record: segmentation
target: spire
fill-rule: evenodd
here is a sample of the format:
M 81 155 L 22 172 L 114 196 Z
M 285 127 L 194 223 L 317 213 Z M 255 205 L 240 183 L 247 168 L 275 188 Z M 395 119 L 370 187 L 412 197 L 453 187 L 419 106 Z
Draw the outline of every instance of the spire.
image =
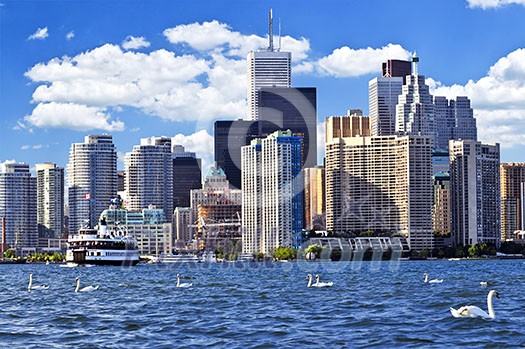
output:
M 272 9 L 270 9 L 269 12 L 269 42 L 268 51 L 272 52 L 274 51 L 273 40 L 273 16 Z
M 416 52 L 415 51 L 412 57 L 413 73 L 413 75 L 417 76 L 418 74 L 418 67 L 419 57 L 418 57 Z

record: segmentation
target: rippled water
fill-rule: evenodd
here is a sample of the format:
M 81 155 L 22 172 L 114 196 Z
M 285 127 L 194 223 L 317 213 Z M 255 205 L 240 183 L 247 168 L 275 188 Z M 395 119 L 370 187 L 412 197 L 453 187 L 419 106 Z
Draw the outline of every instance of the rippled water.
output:
M 2 347 L 51 348 L 71 347 L 94 348 L 169 348 L 185 346 L 202 347 L 254 348 L 291 347 L 305 348 L 366 347 L 482 347 L 489 348 L 525 346 L 525 263 L 521 260 L 506 261 L 423 261 L 342 263 L 338 262 L 256 263 L 230 263 L 161 266 L 155 265 L 142 265 L 126 268 L 113 267 L 61 268 L 57 265 L 0 265 L 0 341 Z M 497 289 L 502 298 L 494 300 L 496 320 L 454 319 L 448 309 L 472 303 L 486 309 L 486 295 L 490 289 Z M 306 288 L 307 273 L 320 274 L 323 281 L 334 281 L 332 288 Z M 90 293 L 74 293 L 75 279 L 78 275 L 83 285 L 100 285 L 100 290 Z M 27 292 L 28 274 L 33 272 L 33 284 L 48 283 L 51 289 Z M 194 285 L 190 288 L 175 288 L 177 272 Z M 433 278 L 444 278 L 443 284 L 424 284 L 422 275 L 425 271 Z M 489 281 L 489 287 L 481 287 L 479 281 Z

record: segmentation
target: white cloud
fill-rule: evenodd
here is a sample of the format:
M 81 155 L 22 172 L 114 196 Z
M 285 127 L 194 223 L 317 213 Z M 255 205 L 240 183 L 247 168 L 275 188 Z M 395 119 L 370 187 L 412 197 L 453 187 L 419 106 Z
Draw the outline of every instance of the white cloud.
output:
M 213 51 L 220 52 L 228 56 L 232 56 L 245 58 L 247 54 L 251 51 L 268 48 L 268 38 L 252 34 L 250 35 L 245 35 L 233 30 L 226 24 L 214 20 L 210 22 L 195 23 L 168 28 L 163 33 L 170 43 L 177 44 L 186 44 L 195 49 L 201 51 Z M 282 51 L 292 52 L 292 60 L 297 61 L 305 59 L 310 48 L 309 41 L 304 38 L 296 39 L 289 36 L 281 37 Z M 274 47 L 278 47 L 278 38 L 276 37 L 274 41 Z
M 73 39 L 75 36 L 74 31 L 71 31 L 66 34 L 66 39 L 69 40 Z
M 458 96 L 468 96 L 471 100 L 474 113 L 478 123 L 478 138 L 485 142 L 500 142 L 504 146 L 513 146 L 525 143 L 525 131 L 522 127 L 525 123 L 525 78 L 525 49 L 518 49 L 499 59 L 489 70 L 487 75 L 476 81 L 470 80 L 464 85 L 445 86 L 433 80 L 428 80 L 431 91 L 434 95 L 441 95 L 451 98 Z
M 177 134 L 176 136 L 172 137 L 172 144 L 178 144 L 183 145 L 186 151 L 195 152 L 197 157 L 202 158 L 202 173 L 205 174 L 210 166 L 214 163 L 214 140 L 213 136 L 209 134 L 206 130 L 200 130 L 190 135 Z
M 22 150 L 29 150 L 31 149 L 36 150 L 41 149 L 45 147 L 47 148 L 49 146 L 45 146 L 41 144 L 37 144 L 35 145 L 24 145 L 19 148 Z
M 115 120 L 111 120 L 111 116 L 105 113 L 104 109 L 71 103 L 64 103 L 50 102 L 48 103 L 39 103 L 30 115 L 25 116 L 24 120 L 37 127 L 43 127 L 64 128 L 82 131 L 97 129 L 108 131 L 123 131 L 124 125 L 121 121 Z
M 524 5 L 525 7 L 525 0 L 467 0 L 467 2 L 470 8 L 474 8 L 478 7 L 482 9 L 497 8 L 513 4 L 520 5 Z
M 125 49 L 127 50 L 134 49 L 146 48 L 150 46 L 150 44 L 145 38 L 141 36 L 142 37 L 127 36 L 125 40 L 122 42 L 121 46 Z
M 28 37 L 28 40 L 42 40 L 48 37 L 49 36 L 47 27 L 43 27 L 45 28 L 38 28 L 37 31 Z
M 316 61 L 310 61 L 304 62 L 295 67 L 294 72 L 307 73 L 317 72 L 318 74 L 339 77 L 355 77 L 378 72 L 381 70 L 381 63 L 389 59 L 399 59 L 406 60 L 411 57 L 411 53 L 400 45 L 396 44 L 389 44 L 383 47 L 374 49 L 370 47 L 363 49 L 355 49 L 345 46 L 336 49 L 330 54 Z

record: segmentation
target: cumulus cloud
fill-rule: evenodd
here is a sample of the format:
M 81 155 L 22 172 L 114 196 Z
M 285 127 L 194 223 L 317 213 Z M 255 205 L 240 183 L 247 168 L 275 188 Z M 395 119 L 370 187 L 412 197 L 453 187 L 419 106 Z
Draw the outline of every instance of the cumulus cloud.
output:
M 511 5 L 513 4 L 525 6 L 525 0 L 467 0 L 468 6 L 471 8 L 479 8 L 483 9 L 496 8 L 502 7 L 507 5 Z
M 42 40 L 48 37 L 49 36 L 47 27 L 43 27 L 45 28 L 38 28 L 37 31 L 28 37 L 28 40 Z
M 345 46 L 336 49 L 330 54 L 316 61 L 307 61 L 300 64 L 294 68 L 294 72 L 307 73 L 317 73 L 321 75 L 327 75 L 340 78 L 345 77 L 355 77 L 378 72 L 381 68 L 381 63 L 389 59 L 399 59 L 406 60 L 411 57 L 411 53 L 400 45 L 396 44 L 389 44 L 380 48 L 373 48 L 355 49 Z
M 202 172 L 205 173 L 208 169 L 214 162 L 214 140 L 213 136 L 209 134 L 206 130 L 199 130 L 194 133 L 190 135 L 177 134 L 176 136 L 172 137 L 172 144 L 178 144 L 183 145 L 186 151 L 195 152 L 197 157 L 202 158 Z
M 268 38 L 255 35 L 245 35 L 233 30 L 226 24 L 214 20 L 210 22 L 195 23 L 168 28 L 163 33 L 169 42 L 175 44 L 186 44 L 195 49 L 201 51 L 212 51 L 221 52 L 229 56 L 233 56 L 245 58 L 250 51 L 254 51 L 268 47 Z M 292 52 L 292 60 L 297 61 L 305 59 L 310 48 L 309 41 L 304 38 L 296 39 L 289 36 L 282 36 L 281 41 L 283 51 Z M 277 38 L 274 46 L 277 47 Z
M 122 42 L 121 46 L 125 49 L 127 50 L 134 49 L 146 48 L 150 46 L 150 44 L 145 38 L 141 36 L 142 37 L 127 36 L 125 40 Z
M 69 40 L 73 39 L 75 36 L 74 31 L 71 31 L 66 34 L 66 39 Z
M 477 80 L 470 80 L 464 85 L 443 86 L 439 81 L 428 80 L 431 91 L 434 95 L 441 95 L 451 99 L 457 96 L 468 96 L 471 100 L 474 113 L 478 123 L 478 134 L 481 141 L 488 142 L 500 142 L 504 146 L 509 147 L 525 143 L 525 131 L 522 127 L 525 123 L 525 78 L 525 49 L 518 49 L 499 59 L 489 70 L 487 75 Z
M 124 124 L 117 120 L 110 120 L 111 116 L 104 111 L 104 109 L 71 103 L 64 103 L 50 102 L 48 103 L 39 103 L 30 115 L 25 116 L 24 120 L 37 127 L 43 127 L 64 128 L 82 131 L 97 129 L 108 131 L 122 131 L 124 128 Z

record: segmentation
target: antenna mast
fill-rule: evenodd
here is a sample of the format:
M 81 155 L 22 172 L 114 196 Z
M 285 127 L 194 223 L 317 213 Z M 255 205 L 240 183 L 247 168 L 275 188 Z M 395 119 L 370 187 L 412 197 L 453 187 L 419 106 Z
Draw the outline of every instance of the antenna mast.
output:
M 269 12 L 269 44 L 268 51 L 272 52 L 274 51 L 273 40 L 273 16 L 272 9 L 270 9 Z
M 281 20 L 279 16 L 279 29 L 278 27 L 279 33 L 279 46 L 278 51 L 282 50 L 281 49 Z

